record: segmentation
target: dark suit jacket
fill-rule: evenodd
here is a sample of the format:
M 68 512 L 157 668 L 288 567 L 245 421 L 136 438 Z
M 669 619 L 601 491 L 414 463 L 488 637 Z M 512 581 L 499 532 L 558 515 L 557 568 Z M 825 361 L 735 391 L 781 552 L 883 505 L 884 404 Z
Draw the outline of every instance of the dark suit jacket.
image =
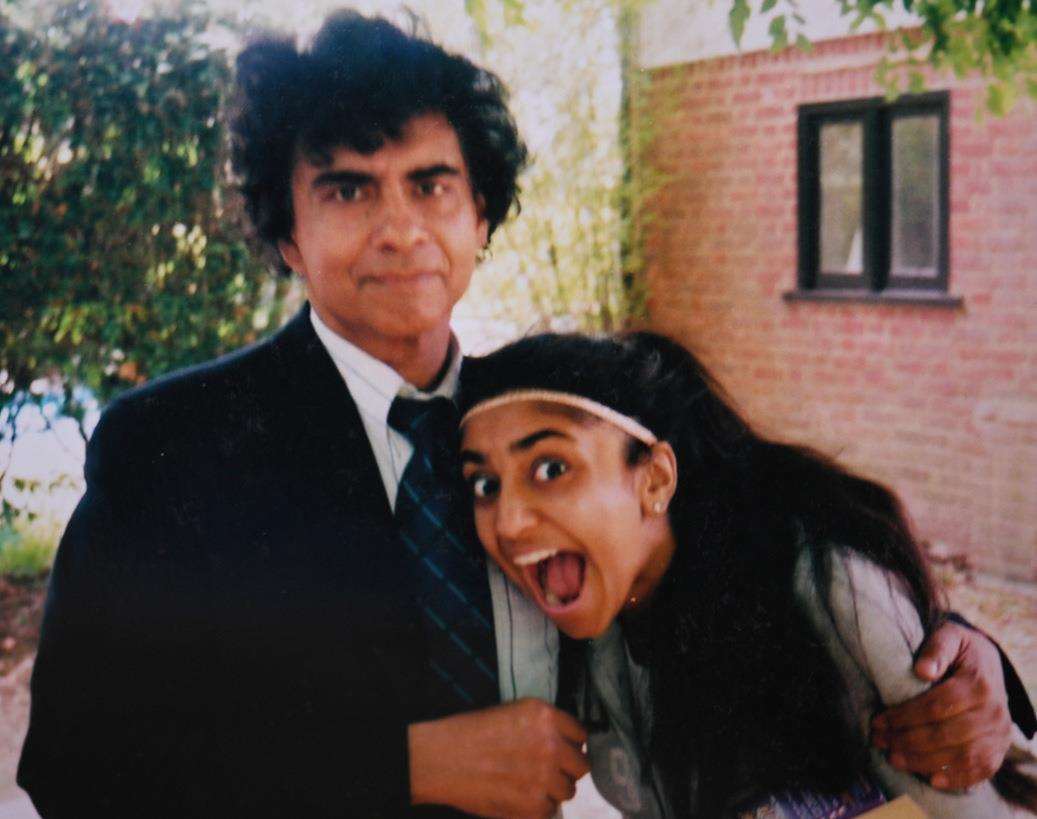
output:
M 270 341 L 158 381 L 116 400 L 102 416 L 87 449 L 85 494 L 68 526 L 55 561 L 33 681 L 30 725 L 18 779 L 44 817 L 346 817 L 409 816 L 406 724 L 442 714 L 436 703 L 423 701 L 424 642 L 412 599 L 412 578 L 357 409 L 304 310 Z

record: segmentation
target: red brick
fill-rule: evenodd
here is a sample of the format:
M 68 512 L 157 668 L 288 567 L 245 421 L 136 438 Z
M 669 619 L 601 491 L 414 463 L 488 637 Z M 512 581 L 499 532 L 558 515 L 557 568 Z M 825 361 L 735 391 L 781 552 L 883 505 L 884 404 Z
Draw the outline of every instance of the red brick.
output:
M 884 54 L 882 34 L 817 43 L 812 54 L 759 52 L 652 71 L 652 94 L 677 93 L 679 105 L 660 104 L 652 161 L 673 175 L 673 184 L 653 199 L 656 218 L 647 235 L 651 325 L 685 341 L 703 357 L 753 422 L 781 439 L 797 439 L 824 448 L 854 468 L 887 481 L 908 502 L 919 536 L 967 550 L 979 567 L 1037 581 L 1037 287 L 1037 110 L 1023 105 L 1008 118 L 975 120 L 976 108 L 984 105 L 983 81 L 930 77 L 931 87 L 950 89 L 951 173 L 951 292 L 964 298 L 963 310 L 865 304 L 787 303 L 780 296 L 796 284 L 796 109 L 800 104 L 876 95 L 874 67 Z

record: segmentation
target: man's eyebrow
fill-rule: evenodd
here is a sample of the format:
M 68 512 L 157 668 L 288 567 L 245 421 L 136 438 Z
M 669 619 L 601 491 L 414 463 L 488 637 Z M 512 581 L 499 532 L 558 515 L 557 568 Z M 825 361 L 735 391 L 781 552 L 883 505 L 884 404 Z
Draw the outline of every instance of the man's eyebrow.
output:
M 311 186 L 315 188 L 348 184 L 359 185 L 367 184 L 373 180 L 373 175 L 366 173 L 357 171 L 345 170 L 328 170 L 320 173 L 313 179 Z
M 432 165 L 419 168 L 412 171 L 407 174 L 408 178 L 412 181 L 423 181 L 428 179 L 446 175 L 453 176 L 460 176 L 461 172 L 459 168 L 446 163 L 437 163 Z
M 547 428 L 533 433 L 514 442 L 509 445 L 509 450 L 515 452 L 527 450 L 543 439 L 556 437 L 571 440 L 570 436 L 558 430 Z

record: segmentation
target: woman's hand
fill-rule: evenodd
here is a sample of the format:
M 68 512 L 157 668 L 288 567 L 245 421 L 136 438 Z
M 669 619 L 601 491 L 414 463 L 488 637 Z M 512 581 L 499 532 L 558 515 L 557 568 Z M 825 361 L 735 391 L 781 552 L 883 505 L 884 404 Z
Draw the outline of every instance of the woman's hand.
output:
M 926 692 L 876 716 L 872 724 L 872 740 L 876 747 L 887 751 L 891 766 L 923 775 L 935 789 L 960 790 L 989 779 L 1000 766 L 1011 743 L 1012 730 L 1000 654 L 993 642 L 979 631 L 946 621 L 923 644 L 913 667 L 917 677 L 937 684 Z

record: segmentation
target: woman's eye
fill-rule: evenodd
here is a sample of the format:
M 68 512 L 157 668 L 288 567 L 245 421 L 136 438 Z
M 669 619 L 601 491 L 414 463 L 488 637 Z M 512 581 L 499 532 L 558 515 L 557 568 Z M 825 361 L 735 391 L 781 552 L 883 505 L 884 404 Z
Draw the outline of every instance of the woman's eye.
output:
M 485 499 L 495 495 L 499 486 L 499 482 L 494 476 L 476 474 L 468 480 L 473 496 L 477 499 Z
M 547 482 L 556 479 L 568 471 L 568 466 L 565 462 L 558 459 L 550 458 L 541 460 L 534 466 L 533 475 L 535 481 L 542 482 Z

